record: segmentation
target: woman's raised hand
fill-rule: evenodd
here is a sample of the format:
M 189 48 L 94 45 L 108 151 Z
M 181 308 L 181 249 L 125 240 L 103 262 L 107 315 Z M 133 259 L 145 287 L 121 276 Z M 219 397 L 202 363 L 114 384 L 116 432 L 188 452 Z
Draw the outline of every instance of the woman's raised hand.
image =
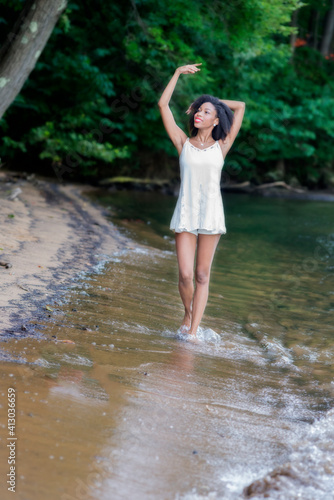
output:
M 200 68 L 196 67 L 199 66 L 203 63 L 198 63 L 196 64 L 191 64 L 179 67 L 178 67 L 176 71 L 180 74 L 192 74 L 197 72 L 200 71 Z

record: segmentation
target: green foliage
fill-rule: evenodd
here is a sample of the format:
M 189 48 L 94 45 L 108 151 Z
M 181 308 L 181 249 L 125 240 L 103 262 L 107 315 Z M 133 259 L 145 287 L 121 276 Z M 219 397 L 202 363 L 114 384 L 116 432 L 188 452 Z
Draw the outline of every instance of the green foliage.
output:
M 252 178 L 257 171 L 263 172 L 262 165 L 266 165 L 268 170 L 274 167 L 277 160 L 284 159 L 288 167 L 287 178 L 296 176 L 305 184 L 310 177 L 313 182 L 320 179 L 328 168 L 333 168 L 334 107 L 333 86 L 330 75 L 333 70 L 332 63 L 316 57 L 311 49 L 300 48 L 294 65 L 290 65 L 283 50 L 280 57 L 276 54 L 259 57 L 243 66 L 243 75 L 249 86 L 241 90 L 248 105 L 243 130 L 247 144 L 251 145 L 243 161 L 243 171 L 240 180 Z M 312 57 L 316 61 L 311 72 L 307 61 Z M 255 162 L 260 169 L 251 169 Z M 304 57 L 310 53 L 310 57 Z
M 334 133 L 333 60 L 323 58 L 313 45 L 297 47 L 292 58 L 290 35 L 298 29 L 290 27 L 292 12 L 299 8 L 299 36 L 305 36 L 314 8 L 319 10 L 319 19 L 323 20 L 330 4 L 329 0 L 318 6 L 315 0 L 309 0 L 307 4 L 294 0 L 233 0 L 229 2 L 214 0 L 209 3 L 196 0 L 189 4 L 181 0 L 170 1 L 134 0 L 127 2 L 78 1 L 69 3 L 21 93 L 0 123 L 3 134 L 0 156 L 8 162 L 39 161 L 50 170 L 66 166 L 66 175 L 91 177 L 124 174 L 158 175 L 165 167 L 164 158 L 178 156 L 163 128 L 157 105 L 158 98 L 177 66 L 192 62 L 202 62 L 202 71 L 195 75 L 181 75 L 171 104 L 177 123 L 187 131 L 187 106 L 201 93 L 210 93 L 221 98 L 245 101 L 246 111 L 242 128 L 235 144 L 228 156 L 225 168 L 234 180 L 254 179 L 261 182 L 269 175 L 277 179 L 276 162 L 283 159 L 286 167 L 285 180 L 295 177 L 308 185 L 325 184 L 333 178 L 333 155 L 331 146 Z M 4 42 L 24 2 L 17 0 L 0 0 L 2 6 L 0 43 Z M 170 165 L 170 178 L 178 174 Z
M 0 0 L 0 5 L 9 8 L 14 11 L 20 11 L 24 5 L 25 1 L 26 0 Z

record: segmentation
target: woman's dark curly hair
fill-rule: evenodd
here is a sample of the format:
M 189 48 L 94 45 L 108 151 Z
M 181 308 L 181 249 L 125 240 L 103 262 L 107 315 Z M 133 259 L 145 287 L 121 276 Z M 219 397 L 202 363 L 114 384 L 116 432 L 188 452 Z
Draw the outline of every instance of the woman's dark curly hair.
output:
M 233 121 L 234 115 L 230 108 L 225 104 L 215 97 L 210 95 L 202 95 L 193 102 L 191 106 L 191 111 L 190 115 L 189 122 L 190 135 L 193 137 L 197 135 L 198 129 L 194 125 L 194 116 L 202 104 L 206 102 L 210 102 L 215 108 L 219 122 L 217 126 L 213 128 L 212 132 L 212 136 L 215 141 L 220 139 L 224 140 L 230 131 Z

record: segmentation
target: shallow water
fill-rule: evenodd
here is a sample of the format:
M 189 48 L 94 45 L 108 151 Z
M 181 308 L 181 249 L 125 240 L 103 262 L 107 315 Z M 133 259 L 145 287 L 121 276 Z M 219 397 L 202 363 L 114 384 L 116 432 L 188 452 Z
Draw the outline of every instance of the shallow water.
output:
M 158 500 L 241 499 L 251 495 L 255 498 L 325 500 L 334 498 L 334 433 L 333 336 L 334 286 L 333 280 L 334 206 L 328 203 L 280 200 L 238 195 L 224 195 L 224 201 L 228 234 L 221 237 L 212 271 L 209 302 L 202 324 L 201 339 L 198 344 L 188 343 L 176 333 L 183 313 L 177 290 L 177 274 L 174 243 L 167 226 L 176 200 L 151 193 L 100 193 L 100 202 L 114 206 L 112 218 L 132 240 L 127 248 L 111 256 L 105 267 L 75 281 L 65 303 L 56 309 L 39 339 L 22 339 L 2 344 L 10 361 L 1 364 L 1 423 L 6 422 L 7 387 L 15 387 L 17 396 L 17 499 L 119 499 Z M 1 470 L 7 473 L 7 450 L 2 445 L 0 455 Z M 2 444 L 6 443 L 8 431 L 3 426 Z M 2 485 L 1 498 L 10 498 Z

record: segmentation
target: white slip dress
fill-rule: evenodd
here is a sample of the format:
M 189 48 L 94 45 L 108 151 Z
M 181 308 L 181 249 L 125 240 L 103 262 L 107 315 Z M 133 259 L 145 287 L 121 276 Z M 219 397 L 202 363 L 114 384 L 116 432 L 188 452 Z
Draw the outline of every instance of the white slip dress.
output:
M 218 140 L 214 145 L 202 150 L 193 146 L 187 137 L 180 155 L 180 173 L 181 181 L 178 199 L 170 225 L 170 229 L 176 232 L 187 232 L 199 230 L 203 230 L 208 231 L 212 234 L 225 234 L 226 232 L 224 209 L 220 188 L 220 184 L 221 174 L 224 163 L 224 158 Z

